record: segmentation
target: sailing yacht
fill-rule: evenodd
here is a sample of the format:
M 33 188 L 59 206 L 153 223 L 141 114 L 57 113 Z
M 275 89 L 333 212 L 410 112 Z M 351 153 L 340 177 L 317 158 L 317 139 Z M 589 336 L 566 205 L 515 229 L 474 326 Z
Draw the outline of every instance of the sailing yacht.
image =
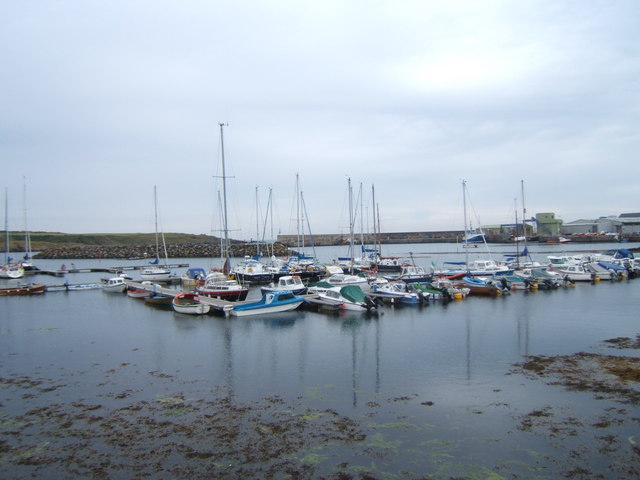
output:
M 223 262 L 221 270 L 212 268 L 206 278 L 203 286 L 197 288 L 197 291 L 200 295 L 232 301 L 239 300 L 245 300 L 248 293 L 248 289 L 229 276 L 231 270 L 230 253 L 230 242 L 228 234 L 228 219 L 226 189 L 226 177 L 224 149 L 224 142 L 223 127 L 227 124 L 219 123 L 220 131 L 221 151 L 222 177 L 222 228 L 224 236 L 221 243 L 221 259 Z
M 8 226 L 8 188 L 5 188 L 5 252 L 4 265 L 0 267 L 0 278 L 18 279 L 24 276 L 24 269 L 20 264 L 12 263 L 12 259 L 10 255 L 9 231 Z
M 170 280 L 171 274 L 172 273 L 170 269 L 167 265 L 167 259 L 166 246 L 164 242 L 164 235 L 163 238 L 163 245 L 165 256 L 165 266 L 159 265 L 159 240 L 158 225 L 157 202 L 157 190 L 155 185 L 154 187 L 154 202 L 155 224 L 155 259 L 149 266 L 142 269 L 140 275 L 142 280 L 159 282 Z

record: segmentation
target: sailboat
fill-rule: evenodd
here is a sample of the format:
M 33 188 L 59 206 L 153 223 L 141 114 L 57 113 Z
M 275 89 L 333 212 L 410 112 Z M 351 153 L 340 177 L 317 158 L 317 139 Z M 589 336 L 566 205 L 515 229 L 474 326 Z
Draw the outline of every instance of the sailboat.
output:
M 293 274 L 307 280 L 312 280 L 317 279 L 325 273 L 324 268 L 316 264 L 316 251 L 312 232 L 309 221 L 309 216 L 306 209 L 303 192 L 300 187 L 299 174 L 296 173 L 295 193 L 296 211 L 296 246 L 295 253 L 290 254 L 287 261 L 286 268 L 289 275 Z M 305 222 L 307 227 L 311 243 L 310 247 L 314 255 L 307 255 L 305 251 Z
M 21 262 L 20 263 L 22 267 L 26 270 L 34 270 L 34 266 L 32 262 L 32 256 L 31 239 L 29 230 L 27 224 L 27 211 L 26 188 L 26 177 L 23 177 L 23 192 L 24 214 L 24 247 L 25 253 Z
M 220 130 L 221 150 L 222 172 L 222 191 L 223 195 L 222 210 L 222 217 L 223 237 L 221 240 L 221 259 L 223 260 L 222 271 L 218 269 L 212 269 L 205 279 L 204 285 L 197 288 L 197 292 L 201 295 L 233 301 L 234 300 L 245 300 L 249 289 L 241 285 L 234 279 L 229 278 L 229 274 L 231 270 L 230 253 L 230 243 L 228 233 L 228 222 L 226 188 L 225 159 L 224 154 L 224 140 L 223 131 L 224 123 L 219 123 Z
M 141 270 L 141 280 L 161 282 L 170 280 L 171 275 L 171 271 L 167 264 L 167 257 L 166 246 L 164 240 L 164 235 L 162 236 L 165 261 L 165 266 L 159 265 L 159 238 L 158 225 L 157 202 L 157 190 L 155 185 L 154 188 L 154 202 L 155 224 L 155 260 L 151 262 L 149 266 Z
M 22 266 L 11 261 L 13 260 L 10 256 L 9 230 L 8 227 L 8 188 L 5 188 L 5 252 L 4 265 L 0 269 L 0 278 L 5 278 L 16 279 L 24 276 L 24 270 Z

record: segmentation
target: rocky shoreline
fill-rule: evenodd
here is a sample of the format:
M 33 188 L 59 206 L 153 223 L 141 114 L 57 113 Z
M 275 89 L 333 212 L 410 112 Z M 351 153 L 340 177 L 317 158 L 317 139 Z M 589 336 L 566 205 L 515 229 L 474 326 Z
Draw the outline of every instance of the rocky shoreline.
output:
M 47 248 L 37 253 L 34 257 L 40 259 L 132 259 L 155 258 L 155 244 L 127 246 L 123 245 L 106 246 L 90 245 L 77 245 L 73 246 L 63 245 Z M 195 242 L 191 243 L 171 244 L 167 245 L 167 255 L 171 258 L 193 258 L 220 257 L 220 245 L 214 245 L 210 243 Z M 256 254 L 256 245 L 241 242 L 231 244 L 231 256 L 236 257 L 252 256 Z M 286 256 L 293 253 L 286 245 L 276 242 L 269 250 L 269 256 L 273 250 L 274 256 Z M 263 255 L 267 255 L 266 248 L 263 247 Z

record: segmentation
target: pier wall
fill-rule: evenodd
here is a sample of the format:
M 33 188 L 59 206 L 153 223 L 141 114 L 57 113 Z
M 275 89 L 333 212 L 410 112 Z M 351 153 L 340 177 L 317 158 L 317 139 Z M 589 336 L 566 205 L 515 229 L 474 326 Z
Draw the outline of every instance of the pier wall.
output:
M 415 232 L 405 232 L 381 233 L 380 243 L 385 244 L 441 243 L 452 243 L 461 242 L 463 237 L 463 230 L 455 231 Z M 348 234 L 318 234 L 313 236 L 305 235 L 303 241 L 303 245 L 330 246 L 348 245 L 350 240 Z M 575 243 L 601 243 L 617 241 L 610 236 L 598 235 L 586 236 L 582 235 L 563 235 Z M 512 242 L 510 234 L 485 233 L 486 243 L 508 243 Z M 299 244 L 297 235 L 281 235 L 277 236 L 277 242 L 294 248 Z M 528 241 L 545 243 L 559 240 L 558 236 L 528 236 Z M 622 240 L 629 242 L 640 242 L 640 235 L 623 235 Z M 364 243 L 371 245 L 378 241 L 372 234 L 364 234 Z M 357 244 L 361 244 L 361 236 L 357 234 L 355 240 Z
M 384 244 L 430 243 L 454 243 L 463 237 L 463 231 L 458 231 L 413 232 L 400 232 L 382 233 L 380 236 L 380 242 Z M 327 246 L 338 245 L 348 245 L 350 241 L 349 234 L 317 234 L 312 236 L 305 235 L 303 241 L 305 245 Z M 293 248 L 298 245 L 298 235 L 278 235 L 277 241 Z M 373 244 L 379 240 L 372 234 L 363 234 L 365 244 Z M 361 235 L 357 234 L 355 239 L 356 243 L 361 243 Z

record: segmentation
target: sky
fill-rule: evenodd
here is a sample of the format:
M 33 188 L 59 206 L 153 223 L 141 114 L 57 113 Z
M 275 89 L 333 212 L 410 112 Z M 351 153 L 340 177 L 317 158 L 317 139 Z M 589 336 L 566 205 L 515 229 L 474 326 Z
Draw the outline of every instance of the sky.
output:
M 154 232 L 155 227 L 154 186 L 161 231 L 220 235 L 222 186 L 220 123 L 224 123 L 225 178 L 230 237 L 247 240 L 297 232 L 296 174 L 302 192 L 305 230 L 315 233 L 349 233 L 349 182 L 350 178 L 356 230 L 372 231 L 374 211 L 379 211 L 380 227 L 386 232 L 460 230 L 464 228 L 462 182 L 466 180 L 468 221 L 473 226 L 514 222 L 522 213 L 553 212 L 565 222 L 640 211 L 640 129 L 640 3 L 636 0 L 395 0 L 305 1 L 133 0 L 0 0 L 0 129 L 1 187 L 8 189 L 8 229 L 76 233 Z

